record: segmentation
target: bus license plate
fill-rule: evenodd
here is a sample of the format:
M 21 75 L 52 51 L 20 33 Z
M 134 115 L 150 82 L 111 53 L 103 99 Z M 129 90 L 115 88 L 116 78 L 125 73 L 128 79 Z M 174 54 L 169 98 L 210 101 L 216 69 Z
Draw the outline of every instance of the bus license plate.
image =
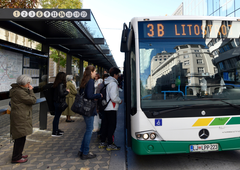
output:
M 218 151 L 218 144 L 201 144 L 199 145 L 190 145 L 190 152 L 203 152 L 214 151 Z

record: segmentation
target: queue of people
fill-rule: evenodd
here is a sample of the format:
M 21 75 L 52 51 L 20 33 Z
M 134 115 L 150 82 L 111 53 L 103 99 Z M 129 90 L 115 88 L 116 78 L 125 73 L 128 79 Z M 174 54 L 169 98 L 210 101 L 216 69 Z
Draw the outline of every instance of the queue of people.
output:
M 101 142 L 98 148 L 105 148 L 109 151 L 114 150 L 119 150 L 120 148 L 114 144 L 114 134 L 117 122 L 117 110 L 122 101 L 119 96 L 118 82 L 118 78 L 120 71 L 118 68 L 111 68 L 108 74 L 104 74 L 105 76 L 101 79 L 94 66 L 90 65 L 85 69 L 80 86 L 79 94 L 84 93 L 86 99 L 96 103 L 96 100 L 103 97 L 99 90 L 103 84 L 109 84 L 106 91 L 107 93 L 107 100 L 111 100 L 102 114 L 101 132 L 100 130 L 101 138 Z M 17 82 L 11 85 L 13 87 L 10 91 L 11 104 L 10 125 L 10 132 L 14 141 L 14 144 L 12 158 L 12 163 L 22 163 L 27 162 L 28 155 L 22 155 L 26 139 L 26 136 L 32 134 L 32 107 L 36 102 L 36 97 L 33 91 L 33 88 L 30 84 L 32 80 L 28 75 L 22 75 L 17 78 Z M 70 118 L 76 114 L 71 109 L 75 99 L 75 97 L 78 93 L 77 89 L 73 82 L 73 76 L 67 75 L 63 72 L 59 72 L 56 77 L 52 87 L 54 89 L 53 94 L 53 98 L 55 110 L 55 113 L 52 125 L 52 137 L 60 137 L 65 133 L 59 127 L 59 121 L 61 114 L 66 115 L 66 122 L 75 122 Z M 86 116 L 83 116 L 86 128 L 82 142 L 78 153 L 79 157 L 83 160 L 95 158 L 97 155 L 89 151 L 90 147 L 89 147 L 92 135 L 94 116 L 97 115 L 97 107 L 95 107 L 90 117 Z M 68 106 L 65 110 L 61 110 L 62 105 L 66 103 Z

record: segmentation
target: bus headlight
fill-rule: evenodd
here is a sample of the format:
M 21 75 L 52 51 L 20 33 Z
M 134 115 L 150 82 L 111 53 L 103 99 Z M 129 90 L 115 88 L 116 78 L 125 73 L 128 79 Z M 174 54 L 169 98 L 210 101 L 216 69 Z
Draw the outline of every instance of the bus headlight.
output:
M 135 132 L 135 137 L 136 135 L 137 140 L 152 140 L 161 141 L 164 139 L 157 133 L 159 132 L 152 130 L 147 131 Z
M 136 136 L 139 140 L 142 136 L 141 134 L 136 134 Z
M 155 133 L 151 133 L 150 135 L 150 139 L 154 140 L 156 138 L 156 134 Z
M 149 138 L 149 134 L 148 133 L 144 133 L 146 134 L 143 134 L 143 139 L 146 140 Z

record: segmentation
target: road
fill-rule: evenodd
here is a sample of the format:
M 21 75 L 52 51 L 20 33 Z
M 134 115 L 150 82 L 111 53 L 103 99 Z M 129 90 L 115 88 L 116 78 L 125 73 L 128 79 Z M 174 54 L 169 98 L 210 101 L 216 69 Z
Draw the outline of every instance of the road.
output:
M 127 147 L 127 164 L 126 168 L 129 170 L 185 170 L 240 170 L 240 150 L 232 151 L 213 152 L 203 153 L 180 154 L 165 155 L 161 155 L 141 156 L 135 154 L 131 149 Z

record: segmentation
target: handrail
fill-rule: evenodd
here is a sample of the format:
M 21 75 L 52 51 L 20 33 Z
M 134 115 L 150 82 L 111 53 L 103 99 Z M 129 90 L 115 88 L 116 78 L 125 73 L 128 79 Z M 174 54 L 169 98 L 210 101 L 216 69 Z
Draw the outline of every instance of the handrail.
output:
M 37 99 L 35 104 L 38 104 L 46 101 L 46 98 L 44 96 L 43 98 L 39 98 Z M 0 109 L 0 115 L 2 115 L 2 113 L 5 114 L 3 113 L 7 111 L 7 108 L 2 108 L 4 109 Z

